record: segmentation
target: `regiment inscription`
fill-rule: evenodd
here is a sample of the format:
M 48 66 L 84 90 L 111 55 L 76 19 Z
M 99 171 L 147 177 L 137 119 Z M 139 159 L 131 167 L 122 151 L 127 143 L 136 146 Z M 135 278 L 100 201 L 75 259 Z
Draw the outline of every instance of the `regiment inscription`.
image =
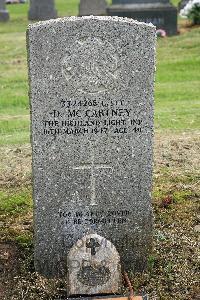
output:
M 109 134 L 113 135 L 122 134 L 129 134 L 133 133 L 142 132 L 142 119 L 135 114 L 131 108 L 126 108 L 123 100 L 116 101 L 116 103 L 111 102 L 109 108 L 107 103 L 103 101 L 99 104 L 96 99 L 92 101 L 90 100 L 79 101 L 75 100 L 61 100 L 61 110 L 54 110 L 48 113 L 45 119 L 43 119 L 41 126 L 44 135 L 77 135 L 77 136 L 90 134 L 97 135 L 105 135 Z

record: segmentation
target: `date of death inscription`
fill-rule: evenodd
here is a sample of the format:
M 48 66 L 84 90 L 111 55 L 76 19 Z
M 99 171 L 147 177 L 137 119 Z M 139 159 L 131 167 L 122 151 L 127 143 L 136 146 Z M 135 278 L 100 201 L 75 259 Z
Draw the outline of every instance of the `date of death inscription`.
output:
M 109 102 L 109 106 L 106 105 L 102 99 L 100 104 L 96 100 L 90 101 L 79 101 L 75 100 L 63 101 L 60 102 L 60 108 L 52 109 L 45 117 L 42 121 L 42 133 L 45 135 L 69 135 L 73 136 L 96 135 L 114 135 L 114 136 L 126 134 L 141 133 L 144 127 L 143 121 L 140 116 L 136 116 L 132 108 L 126 106 L 123 100 L 118 100 Z
M 128 222 L 131 215 L 131 212 L 128 210 L 111 210 L 105 211 L 101 210 L 97 211 L 70 211 L 60 210 L 59 213 L 59 217 L 61 220 L 62 224 L 71 225 L 101 225 L 99 224 L 108 225 L 122 225 Z

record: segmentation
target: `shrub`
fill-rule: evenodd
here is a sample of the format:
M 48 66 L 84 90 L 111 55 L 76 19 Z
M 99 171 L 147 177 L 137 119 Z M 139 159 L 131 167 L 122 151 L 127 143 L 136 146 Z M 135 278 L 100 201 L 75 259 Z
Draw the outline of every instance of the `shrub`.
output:
M 185 17 L 189 19 L 193 22 L 194 25 L 199 25 L 200 23 L 200 0 L 190 0 L 187 4 L 180 12 L 180 16 Z

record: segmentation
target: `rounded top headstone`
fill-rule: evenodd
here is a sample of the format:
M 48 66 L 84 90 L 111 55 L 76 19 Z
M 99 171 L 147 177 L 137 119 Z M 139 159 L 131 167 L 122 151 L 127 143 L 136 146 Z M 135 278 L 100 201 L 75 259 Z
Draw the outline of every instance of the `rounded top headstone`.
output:
M 68 272 L 68 277 L 69 295 L 92 294 L 112 294 L 119 293 L 121 288 L 122 279 L 121 272 L 120 257 L 114 245 L 110 241 L 95 233 L 93 234 L 89 234 L 78 240 L 74 246 L 70 250 L 67 258 Z

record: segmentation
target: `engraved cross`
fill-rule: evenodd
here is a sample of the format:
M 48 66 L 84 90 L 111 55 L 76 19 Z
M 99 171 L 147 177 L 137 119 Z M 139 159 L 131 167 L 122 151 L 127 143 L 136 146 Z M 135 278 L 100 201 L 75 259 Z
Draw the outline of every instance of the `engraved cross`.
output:
M 94 149 L 92 149 L 91 154 L 91 163 L 85 164 L 80 165 L 82 166 L 76 166 L 72 168 L 75 170 L 91 170 L 91 182 L 90 186 L 91 190 L 91 201 L 90 205 L 97 205 L 96 200 L 96 185 L 95 170 L 102 169 L 112 169 L 112 167 L 106 164 L 96 164 L 94 161 Z
M 93 238 L 90 238 L 90 241 L 87 241 L 86 246 L 86 247 L 91 249 L 91 254 L 92 256 L 96 255 L 96 248 L 99 248 L 101 246 L 97 240 Z

